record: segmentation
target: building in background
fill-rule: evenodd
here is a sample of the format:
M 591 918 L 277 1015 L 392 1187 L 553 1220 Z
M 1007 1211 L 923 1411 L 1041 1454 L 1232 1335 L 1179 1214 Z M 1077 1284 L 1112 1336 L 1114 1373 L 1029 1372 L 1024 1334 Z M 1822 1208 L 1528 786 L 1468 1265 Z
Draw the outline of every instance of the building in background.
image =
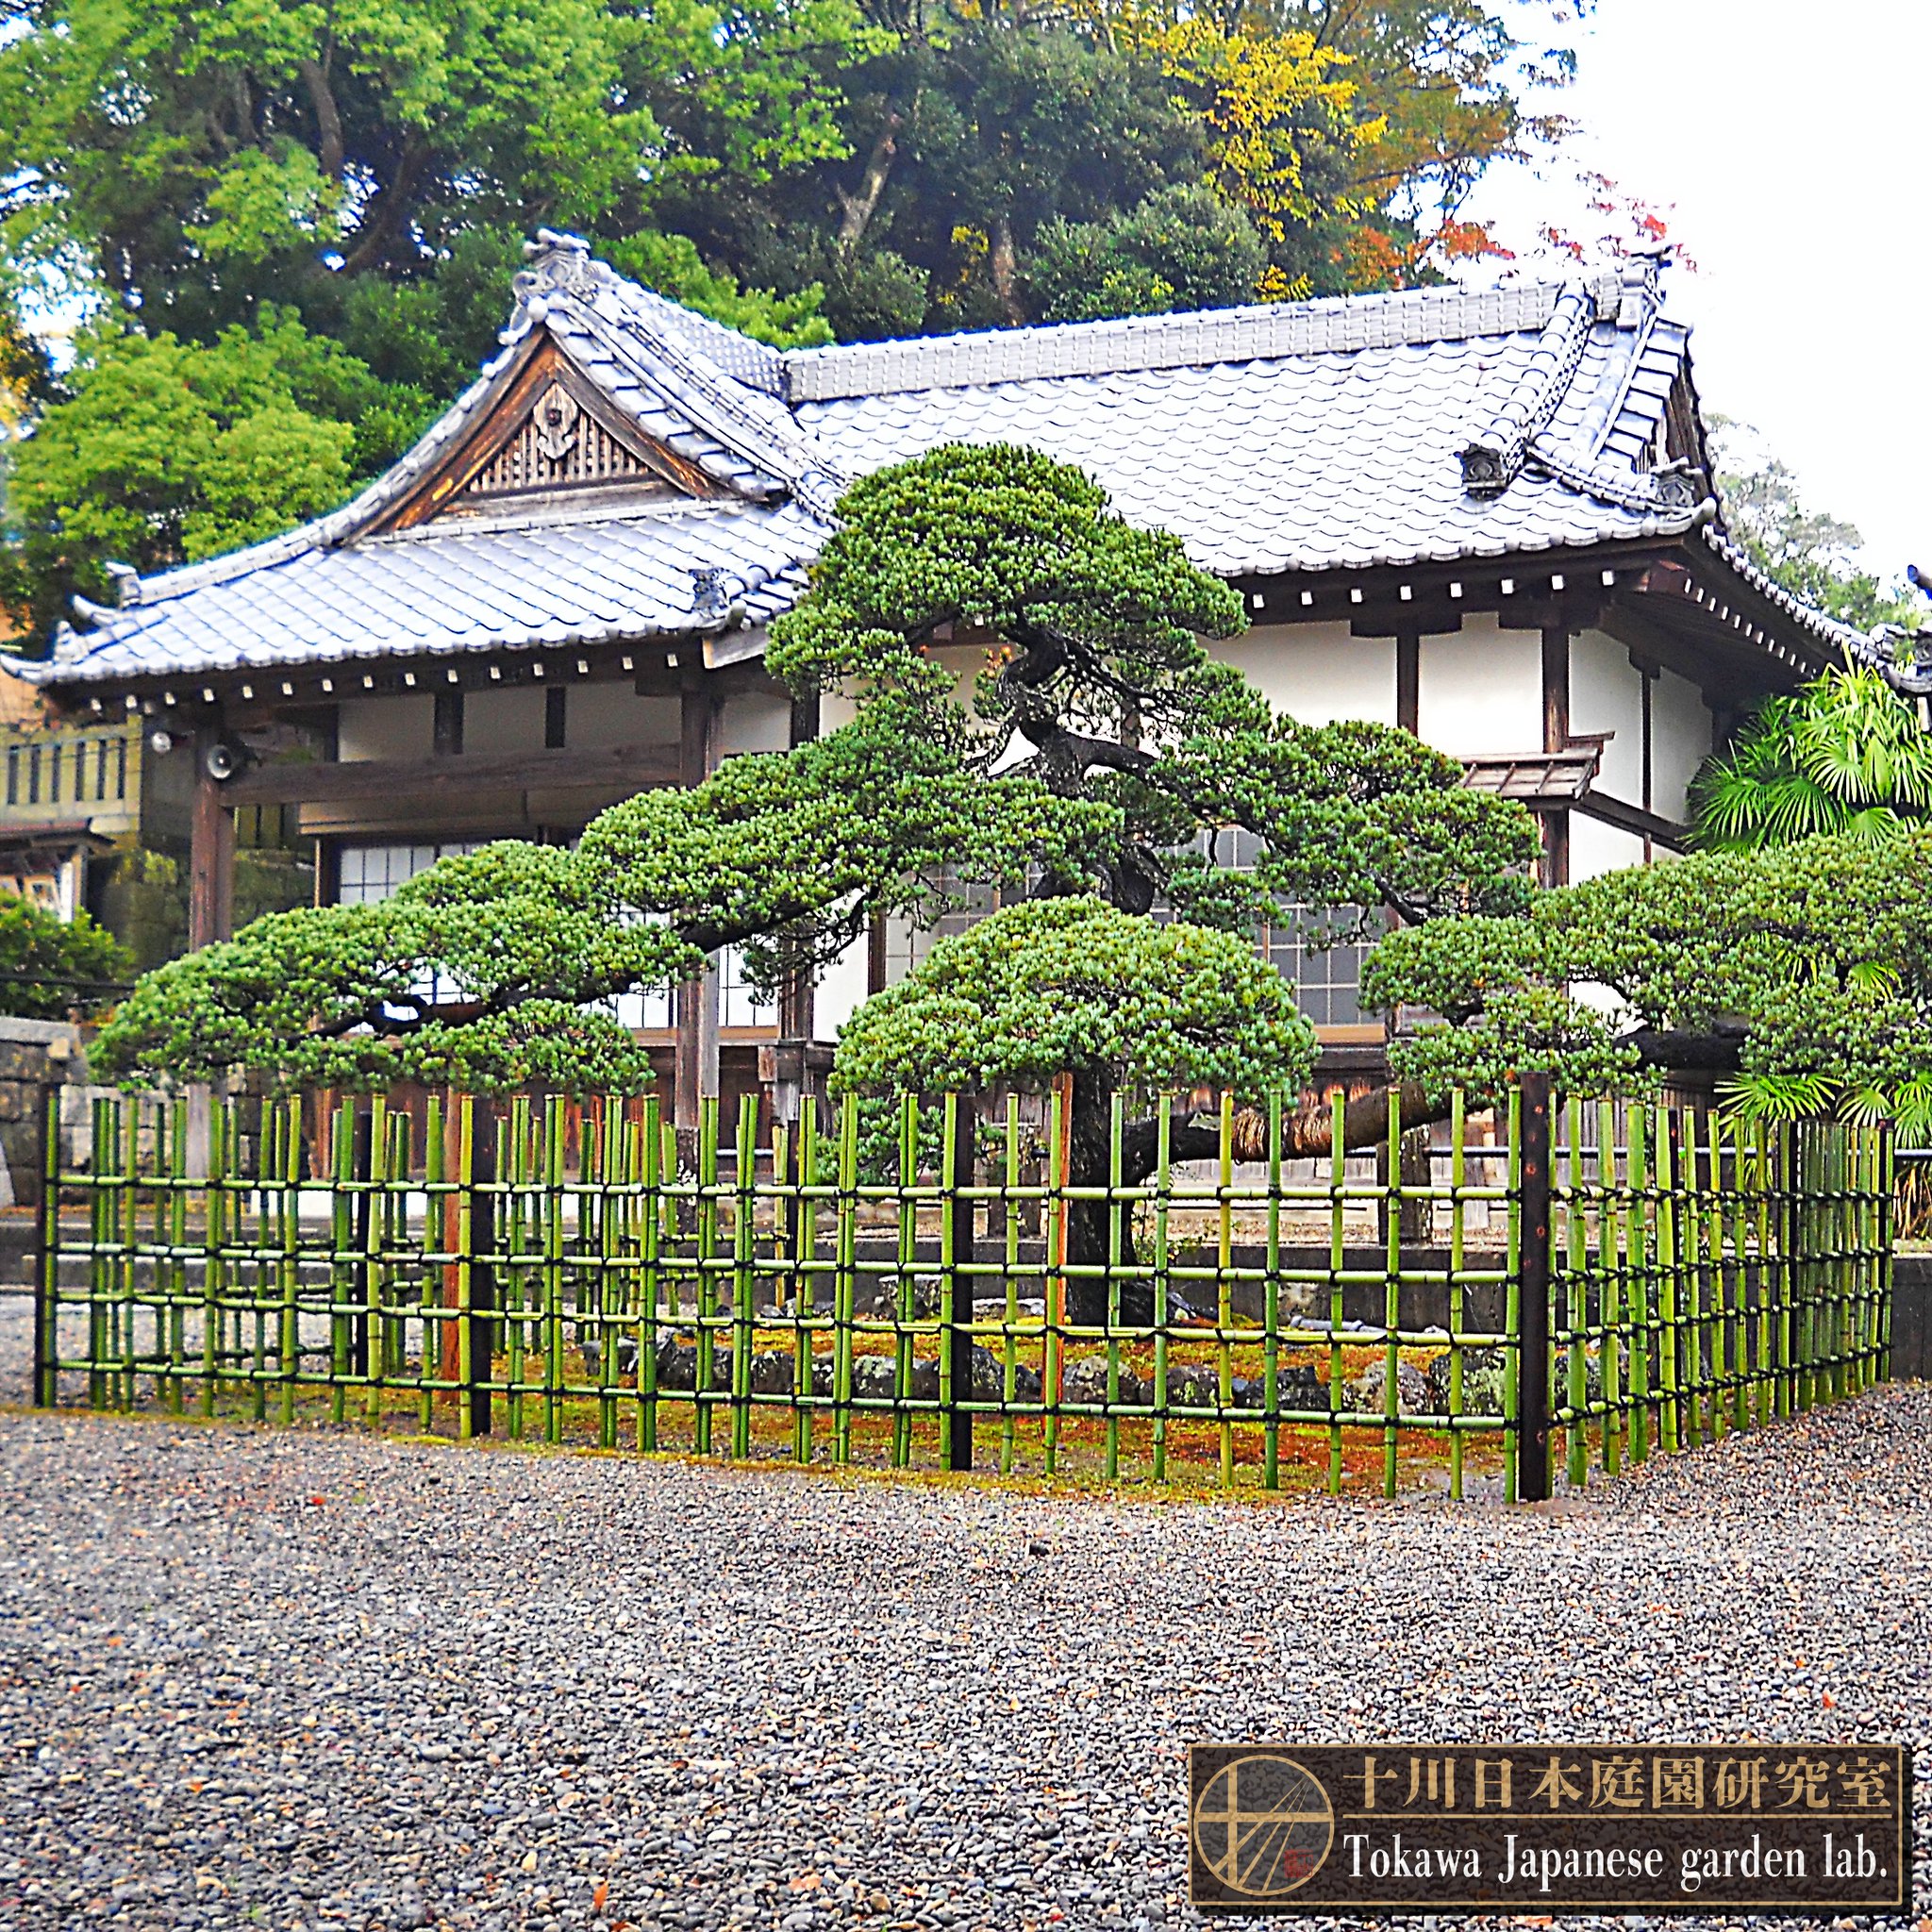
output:
M 1251 630 L 1215 647 L 1283 711 L 1308 722 L 1361 717 L 1406 728 L 1466 761 L 1470 782 L 1521 799 L 1542 818 L 1548 880 L 1575 879 L 1683 848 L 1690 777 L 1749 708 L 1863 642 L 1772 585 L 1727 538 L 1713 497 L 1686 330 L 1664 315 L 1656 260 L 1569 283 L 1416 292 L 798 351 L 775 352 L 626 282 L 568 238 L 546 237 L 519 282 L 502 352 L 408 457 L 339 512 L 245 551 L 124 586 L 118 608 L 87 608 L 43 660 L 14 665 L 74 730 L 144 740 L 139 767 L 187 818 L 187 939 L 205 944 L 238 918 L 237 822 L 267 808 L 313 858 L 313 891 L 325 902 L 378 897 L 445 852 L 505 834 L 568 841 L 604 807 L 645 786 L 695 784 L 726 757 L 785 747 L 839 722 L 837 705 L 795 706 L 761 668 L 766 626 L 796 599 L 849 480 L 951 441 L 1024 442 L 1090 470 L 1131 520 L 1167 527 L 1246 596 Z M 757 1081 L 759 1048 L 829 1041 L 858 1000 L 910 968 L 933 936 L 883 926 L 783 1015 L 752 1001 L 728 955 L 701 987 L 634 1006 L 691 1120 L 699 1096 Z M 1370 1068 L 1383 1033 L 1355 1004 L 1358 951 L 1310 952 L 1294 927 L 1261 934 L 1321 1030 L 1332 1074 Z M 977 649 L 956 638 L 934 648 L 970 676 Z

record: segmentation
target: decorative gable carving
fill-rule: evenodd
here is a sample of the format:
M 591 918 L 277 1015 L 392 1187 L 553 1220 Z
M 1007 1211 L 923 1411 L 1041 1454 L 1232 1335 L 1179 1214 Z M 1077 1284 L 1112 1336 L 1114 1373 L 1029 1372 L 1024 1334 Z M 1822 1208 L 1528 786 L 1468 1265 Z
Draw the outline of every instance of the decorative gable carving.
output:
M 663 493 L 671 489 L 665 478 L 586 409 L 560 381 L 552 381 L 537 399 L 519 427 L 475 475 L 460 492 L 460 502 L 515 492 L 638 481 Z
M 485 419 L 475 424 L 458 445 L 376 528 L 408 529 L 438 517 L 472 517 L 570 499 L 576 492 L 625 492 L 645 502 L 675 496 L 708 498 L 721 494 L 721 487 L 694 464 L 631 424 L 558 353 L 554 343 L 538 339 Z

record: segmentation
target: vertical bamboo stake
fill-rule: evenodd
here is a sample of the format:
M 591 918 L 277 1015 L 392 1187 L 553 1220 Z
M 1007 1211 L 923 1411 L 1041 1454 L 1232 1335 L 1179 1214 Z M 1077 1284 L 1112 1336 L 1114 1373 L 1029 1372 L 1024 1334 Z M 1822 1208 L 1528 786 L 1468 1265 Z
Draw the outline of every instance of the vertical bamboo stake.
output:
M 541 1295 L 542 1399 L 544 1440 L 553 1444 L 562 1441 L 562 1402 L 566 1379 L 563 1306 L 564 1257 L 563 1217 L 566 1128 L 564 1103 L 559 1095 L 547 1096 L 539 1156 L 543 1181 L 543 1259 Z M 701 1335 L 697 1357 L 700 1374 L 707 1359 L 708 1338 Z
M 1281 1279 L 1280 1218 L 1282 1189 L 1282 1093 L 1276 1089 L 1268 1095 L 1268 1176 L 1263 1324 L 1264 1487 L 1272 1491 L 1279 1488 Z
M 281 1327 L 278 1342 L 280 1380 L 280 1421 L 286 1425 L 294 1422 L 297 1388 L 301 1368 L 300 1286 L 300 1229 L 301 1099 L 291 1095 L 278 1104 L 264 1102 L 264 1119 L 278 1118 L 279 1161 L 277 1209 L 280 1258 Z
M 386 1182 L 389 1170 L 390 1134 L 384 1097 L 379 1094 L 372 1098 L 364 1231 L 363 1292 L 367 1336 L 365 1414 L 370 1424 L 379 1424 L 383 1417 L 383 1393 L 391 1364 L 388 1324 L 385 1319 L 383 1256 L 387 1224 Z
M 1229 1091 L 1222 1091 L 1219 1128 L 1217 1261 L 1217 1391 L 1219 1462 L 1219 1483 L 1224 1488 L 1231 1488 L 1234 1482 L 1233 1375 L 1231 1336 L 1233 1326 L 1232 1280 L 1233 1096 Z
M 121 1340 L 123 1357 L 121 1404 L 131 1410 L 137 1404 L 136 1367 L 139 1357 L 137 1320 L 139 1226 L 139 1145 L 140 1104 L 136 1099 L 117 1102 L 117 1116 L 121 1131 L 121 1173 L 123 1176 L 117 1304 L 123 1309 Z
M 1022 1174 L 1019 1103 L 1017 1094 L 1007 1094 L 1005 1163 L 1006 1207 L 1004 1221 L 1004 1301 L 1002 1352 L 1002 1400 L 1000 1473 L 1008 1474 L 1014 1465 L 1017 1443 L 1016 1419 L 1013 1411 L 1017 1397 L 1017 1347 L 1020 1219 L 1017 1209 Z
M 1345 1315 L 1343 1277 L 1346 1267 L 1345 1236 L 1345 1095 L 1339 1088 L 1330 1096 L 1330 1133 L 1329 1374 L 1328 1392 L 1330 1410 L 1327 1488 L 1330 1494 L 1340 1494 L 1343 1475 L 1342 1416 L 1349 1405 L 1344 1374 L 1341 1339 Z
M 852 1365 L 857 1279 L 858 1109 L 857 1096 L 848 1092 L 842 1097 L 840 1114 L 838 1218 L 836 1238 L 838 1261 L 835 1281 L 833 1391 L 833 1457 L 836 1464 L 848 1464 L 852 1458 Z
M 796 1143 L 798 1199 L 794 1219 L 796 1278 L 793 1389 L 794 1460 L 808 1465 L 813 1454 L 815 1387 L 815 1337 L 819 1322 L 817 1304 L 817 1198 L 814 1192 L 820 1160 L 815 1095 L 802 1096 Z
M 1731 1184 L 1728 1192 L 1730 1231 L 1728 1263 L 1730 1270 L 1729 1323 L 1732 1387 L 1732 1422 L 1740 1430 L 1751 1425 L 1751 1368 L 1749 1355 L 1749 1335 L 1744 1124 L 1735 1119 L 1730 1124 Z M 1714 1121 L 1714 1136 L 1720 1131 Z
M 1042 1357 L 1043 1464 L 1046 1474 L 1057 1474 L 1068 1244 L 1071 1107 L 1068 1082 L 1056 1079 L 1049 1104 L 1049 1176 L 1046 1206 L 1047 1277 L 1044 1285 L 1046 1329 Z
M 1653 1258 L 1656 1218 L 1647 1151 L 1647 1111 L 1635 1101 L 1626 1108 L 1628 1218 L 1625 1234 L 1631 1263 L 1627 1278 L 1626 1311 L 1631 1324 L 1631 1450 L 1634 1460 L 1641 1464 L 1649 1458 L 1652 1424 Z
M 943 1107 L 941 1171 L 941 1346 L 940 1363 L 942 1450 L 947 1469 L 959 1473 L 972 1469 L 974 1441 L 973 1381 L 974 1301 L 974 1203 L 972 1189 L 974 1175 L 976 1115 L 974 1094 L 948 1094 Z
M 639 1226 L 638 1317 L 637 1331 L 638 1447 L 647 1454 L 658 1449 L 658 1355 L 659 1250 L 662 1229 L 661 1103 L 655 1093 L 645 1098 L 639 1147 L 641 1208 Z
M 175 1412 L 181 1413 L 186 1407 L 186 1379 L 187 1319 L 190 1295 L 188 1261 L 189 1220 L 186 1108 L 178 1104 L 163 1109 L 158 1128 L 158 1148 L 165 1144 L 170 1183 L 168 1238 L 171 1254 L 170 1281 L 174 1311 L 171 1338 L 171 1356 L 175 1369 Z
M 1624 1276 L 1624 1216 L 1618 1182 L 1615 1106 L 1605 1100 L 1598 1105 L 1598 1246 L 1602 1326 L 1600 1356 L 1604 1403 L 1603 1455 L 1606 1474 L 1614 1477 L 1621 1470 L 1623 1438 L 1627 1420 L 1624 1406 L 1623 1358 L 1624 1344 L 1623 1284 Z
M 1465 1407 L 1464 1338 L 1467 1328 L 1464 1274 L 1466 1267 L 1466 1150 L 1467 1125 L 1464 1091 L 1458 1088 L 1451 1091 L 1451 1158 L 1449 1330 L 1450 1335 L 1448 1408 L 1451 1426 L 1449 1438 L 1450 1492 L 1454 1500 L 1463 1499 L 1465 1484 L 1465 1433 L 1459 1425 Z
M 752 1449 L 751 1381 L 755 1342 L 756 1177 L 758 1108 L 756 1096 L 747 1093 L 741 1096 L 736 1149 L 733 1243 L 732 1373 L 732 1457 L 740 1460 L 749 1459 Z
M 1106 1307 L 1106 1374 L 1104 1386 L 1105 1477 L 1108 1482 L 1119 1479 L 1120 1424 L 1117 1410 L 1120 1384 L 1119 1330 L 1122 1319 L 1122 1292 L 1121 1273 L 1124 1261 L 1121 1194 L 1124 1186 L 1124 1097 L 1116 1091 L 1111 1100 L 1108 1209 L 1108 1242 Z
M 1172 1155 L 1172 1096 L 1158 1097 L 1157 1132 L 1157 1188 L 1155 1215 L 1154 1341 L 1152 1456 L 1154 1480 L 1162 1483 L 1168 1481 L 1170 1312 L 1171 1272 L 1170 1218 L 1173 1191 Z
M 1391 1086 L 1388 1095 L 1387 1174 L 1383 1191 L 1383 1214 L 1385 1232 L 1383 1430 L 1383 1495 L 1392 1499 L 1397 1491 L 1398 1459 L 1400 1289 L 1402 1269 L 1402 1238 L 1401 1125 L 1399 1091 Z
M 902 1097 L 900 1118 L 898 1247 L 893 1340 L 894 1398 L 891 1411 L 891 1467 L 899 1469 L 910 1464 L 913 1356 L 913 1326 L 916 1317 L 915 1279 L 917 1237 L 918 1097 L 909 1093 Z
M 1570 1332 L 1566 1347 L 1565 1402 L 1572 1414 L 1566 1432 L 1568 1484 L 1573 1488 L 1585 1488 L 1588 1478 L 1587 1412 L 1589 1405 L 1587 1347 L 1587 1195 L 1581 1142 L 1583 1115 L 1580 1099 L 1571 1096 L 1565 1108 L 1568 1185 L 1563 1197 L 1566 1268 L 1565 1318 Z
M 1658 1407 L 1659 1445 L 1665 1453 L 1675 1453 L 1681 1446 L 1679 1394 L 1679 1326 L 1675 1199 L 1675 1119 L 1665 1106 L 1657 1109 L 1655 1145 L 1657 1198 L 1657 1212 L 1660 1399 Z

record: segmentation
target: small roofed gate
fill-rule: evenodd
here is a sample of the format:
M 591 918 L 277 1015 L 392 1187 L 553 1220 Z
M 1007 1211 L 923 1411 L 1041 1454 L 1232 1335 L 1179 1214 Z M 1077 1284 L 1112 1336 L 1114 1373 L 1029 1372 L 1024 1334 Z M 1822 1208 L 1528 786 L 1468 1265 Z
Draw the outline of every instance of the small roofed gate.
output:
M 63 1163 L 50 1135 L 35 1295 L 35 1401 L 290 1422 L 304 1419 L 744 1458 L 986 1470 L 1166 1485 L 1382 1491 L 1423 1485 L 1527 1500 L 1858 1392 L 1888 1371 L 1891 1155 L 1882 1132 L 1824 1123 L 1769 1128 L 1675 1107 L 1558 1100 L 1532 1079 L 1483 1114 L 1456 1103 L 1425 1176 L 1400 1159 L 1398 1118 L 1384 1160 L 1344 1149 L 1340 1099 L 1327 1158 L 1285 1158 L 1289 1096 L 1223 1105 L 1219 1157 L 1183 1164 L 1162 1154 L 1144 1184 L 1124 1183 L 1121 1119 L 1108 1184 L 1074 1184 L 1063 1109 L 948 1098 L 804 1108 L 795 1126 L 708 1105 L 691 1160 L 656 1099 L 585 1103 L 574 1128 L 564 1103 L 436 1101 L 420 1116 L 343 1101 L 322 1137 L 304 1135 L 298 1100 L 217 1114 L 206 1171 L 190 1172 L 185 1110 L 125 1100 L 97 1103 L 89 1159 Z M 1076 1202 L 1099 1199 L 1110 1232 L 1103 1259 L 1071 1259 L 1066 1231 Z

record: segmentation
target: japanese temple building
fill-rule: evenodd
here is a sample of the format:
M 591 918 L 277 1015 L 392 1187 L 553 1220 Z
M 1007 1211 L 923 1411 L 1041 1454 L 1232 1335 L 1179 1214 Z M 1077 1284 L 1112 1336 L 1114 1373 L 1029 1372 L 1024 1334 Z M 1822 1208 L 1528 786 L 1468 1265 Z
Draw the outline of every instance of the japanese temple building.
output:
M 1685 328 L 1664 315 L 1655 258 L 1574 282 L 1428 291 L 780 353 L 628 283 L 568 236 L 534 243 L 496 358 L 408 457 L 336 513 L 241 552 L 151 577 L 124 574 L 116 607 L 82 606 L 44 660 L 9 660 L 75 728 L 140 726 L 142 757 L 179 763 L 192 811 L 191 941 L 205 944 L 230 929 L 236 814 L 281 807 L 314 843 L 318 899 L 378 897 L 443 853 L 502 835 L 568 841 L 604 807 L 644 787 L 691 784 L 733 754 L 782 748 L 838 722 L 834 706 L 794 706 L 761 668 L 766 626 L 798 596 L 849 480 L 953 440 L 1023 441 L 1088 469 L 1129 519 L 1176 531 L 1195 560 L 1242 590 L 1253 626 L 1215 648 L 1284 711 L 1309 722 L 1357 716 L 1406 727 L 1467 762 L 1470 782 L 1522 799 L 1543 820 L 1547 877 L 1573 880 L 1682 849 L 1690 778 L 1747 709 L 1864 642 L 1780 591 L 1730 541 L 1713 491 Z M 749 1085 L 780 1015 L 753 1002 L 726 957 L 700 990 L 636 1003 L 690 1118 L 697 1093 Z M 1291 929 L 1263 941 L 1296 978 L 1336 1071 L 1377 1058 L 1383 1031 L 1355 1006 L 1355 952 L 1304 953 Z M 832 1038 L 858 998 L 905 972 L 932 936 L 881 928 L 785 1014 L 788 1050 Z

